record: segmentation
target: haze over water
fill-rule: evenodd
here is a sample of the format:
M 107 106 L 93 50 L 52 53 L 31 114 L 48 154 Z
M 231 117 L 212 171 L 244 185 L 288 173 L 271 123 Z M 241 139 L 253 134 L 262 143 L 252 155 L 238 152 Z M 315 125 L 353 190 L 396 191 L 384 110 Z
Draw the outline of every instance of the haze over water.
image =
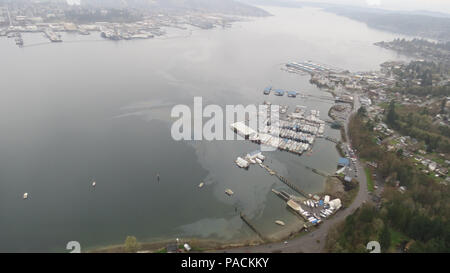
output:
M 247 171 L 238 168 L 234 162 L 236 157 L 258 149 L 257 145 L 244 141 L 173 141 L 170 135 L 170 111 L 175 104 L 192 104 L 194 96 L 203 96 L 203 104 L 260 104 L 265 100 L 275 103 L 290 105 L 289 112 L 297 105 L 320 110 L 322 119 L 327 119 L 327 113 L 332 104 L 327 100 L 263 96 L 262 91 L 267 85 L 317 96 L 331 96 L 309 84 L 309 76 L 301 76 L 280 70 L 285 62 L 311 60 L 354 71 L 375 70 L 384 61 L 402 58 L 398 54 L 373 46 L 374 42 L 394 39 L 397 35 L 370 29 L 363 24 L 315 9 L 266 8 L 275 16 L 235 24 L 229 29 L 200 30 L 169 32 L 169 37 L 150 40 L 113 42 L 102 40 L 97 32 L 87 36 L 65 34 L 61 44 L 47 44 L 41 34 L 24 34 L 25 48 L 18 48 L 12 39 L 0 38 L 0 49 L 2 53 L 0 105 L 0 227 L 0 251 L 65 251 L 67 241 L 79 241 L 83 249 L 122 243 L 127 235 L 134 235 L 141 241 L 181 237 L 198 237 L 233 241 L 255 237 L 240 219 L 234 208 L 246 213 L 265 234 L 281 230 L 273 221 L 280 219 L 289 224 L 299 220 L 286 209 L 281 199 L 271 193 L 271 188 L 291 190 L 258 166 L 253 166 Z M 324 179 L 304 168 L 302 164 L 330 172 L 335 170 L 338 156 L 333 143 L 318 139 L 311 155 L 296 156 L 285 152 L 267 153 L 267 164 L 307 191 L 313 193 L 323 191 Z M 338 131 L 327 128 L 325 135 L 340 136 Z M 228 187 L 236 193 L 229 198 L 223 193 Z M 29 192 L 29 200 L 21 200 L 24 192 Z M 207 184 L 201 190 L 197 186 L 202 180 Z M 91 185 L 92 179 L 98 182 L 94 189 Z

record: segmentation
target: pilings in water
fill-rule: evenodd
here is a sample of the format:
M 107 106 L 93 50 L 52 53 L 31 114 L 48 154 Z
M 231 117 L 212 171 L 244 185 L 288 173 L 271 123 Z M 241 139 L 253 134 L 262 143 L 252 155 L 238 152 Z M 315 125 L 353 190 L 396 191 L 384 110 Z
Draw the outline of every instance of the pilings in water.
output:
M 315 173 L 324 177 L 327 177 L 331 175 L 323 171 L 319 170 L 315 168 L 310 167 L 305 165 L 303 165 L 305 168 L 310 170 Z
M 260 164 L 260 166 L 267 170 L 270 174 L 276 176 L 280 181 L 284 183 L 288 186 L 295 191 L 308 198 L 308 194 L 292 183 L 290 182 L 284 177 L 279 174 L 275 171 L 271 169 L 267 166 L 263 164 Z
M 312 168 L 312 171 L 315 173 L 324 177 L 326 177 L 330 176 L 330 175 L 324 172 L 314 168 Z
M 292 183 L 290 182 L 284 177 L 278 174 L 274 174 L 278 177 L 278 179 L 284 183 L 288 186 L 295 191 L 299 193 L 305 197 L 308 198 L 308 194 Z
M 261 163 L 260 166 L 268 171 L 270 175 L 274 175 L 278 177 L 283 183 L 286 183 L 285 180 L 288 181 L 285 178 L 278 174 L 277 173 L 277 172 L 271 169 L 267 166 Z M 323 171 L 319 170 L 315 168 L 310 167 L 303 164 L 301 164 L 301 165 L 315 173 L 324 177 L 328 177 L 331 175 Z M 295 190 L 305 196 L 305 194 L 300 191 L 302 190 L 298 189 L 298 190 L 293 188 Z M 288 186 L 292 188 L 289 184 L 287 184 Z M 308 197 L 307 194 L 306 197 Z
M 265 169 L 269 172 L 269 174 L 276 176 L 280 181 L 284 183 L 292 189 L 297 192 L 304 196 L 304 197 L 309 198 L 309 195 L 301 189 L 289 181 L 284 177 L 279 174 L 275 171 L 271 169 L 267 166 L 263 164 L 260 164 L 261 167 Z M 309 167 L 304 165 L 305 168 L 309 169 L 313 172 L 324 177 L 329 177 L 330 175 L 323 171 L 313 168 Z M 279 192 L 273 192 L 275 193 L 279 196 Z
M 329 141 L 334 143 L 337 144 L 340 142 L 339 140 L 329 136 L 317 136 L 318 138 L 322 138 Z
M 338 144 L 340 141 L 334 138 L 328 136 L 326 137 L 325 138 L 325 139 L 332 142 L 336 144 Z
M 250 223 L 250 222 L 242 212 L 240 213 L 240 217 L 250 228 L 251 229 L 260 237 L 260 239 L 264 241 L 265 242 L 269 241 L 266 237 L 259 232 L 254 225 Z

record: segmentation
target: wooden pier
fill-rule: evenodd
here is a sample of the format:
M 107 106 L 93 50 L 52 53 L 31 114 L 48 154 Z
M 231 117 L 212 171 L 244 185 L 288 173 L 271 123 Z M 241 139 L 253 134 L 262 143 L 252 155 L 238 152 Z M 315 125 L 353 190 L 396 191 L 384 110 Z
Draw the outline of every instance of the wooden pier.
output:
M 261 163 L 260 166 L 267 170 L 270 174 L 275 176 L 282 182 L 288 186 L 295 191 L 299 193 L 304 196 L 304 197 L 309 198 L 308 194 L 292 183 L 290 182 L 284 177 L 279 174 L 275 171 L 271 169 L 267 166 Z
M 310 167 L 305 165 L 303 165 L 306 169 L 310 169 L 313 172 L 324 177 L 328 177 L 331 175 L 323 171 L 319 170 L 315 168 Z
M 287 201 L 293 198 L 292 197 L 292 196 L 283 191 L 278 191 L 274 189 L 272 189 L 273 194 L 274 193 L 278 196 L 285 201 Z
M 325 139 L 332 142 L 336 144 L 338 144 L 340 141 L 334 138 L 328 136 L 326 137 L 325 138 Z
M 336 144 L 340 143 L 340 140 L 333 138 L 329 136 L 317 136 L 317 138 L 322 138 L 329 141 L 334 143 Z

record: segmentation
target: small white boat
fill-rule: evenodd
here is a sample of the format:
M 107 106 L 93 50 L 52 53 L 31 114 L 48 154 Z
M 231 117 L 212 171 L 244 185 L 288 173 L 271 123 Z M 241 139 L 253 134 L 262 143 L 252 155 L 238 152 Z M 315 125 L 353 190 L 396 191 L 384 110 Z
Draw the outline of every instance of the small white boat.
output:
M 235 162 L 239 167 L 243 168 L 247 168 L 249 166 L 249 162 L 240 157 L 238 157 Z
M 231 189 L 227 189 L 226 188 L 225 193 L 230 196 L 234 194 L 234 193 Z
M 28 197 L 28 193 L 24 193 L 23 195 L 23 199 L 27 199 Z
M 258 163 L 255 161 L 255 159 L 248 157 L 247 159 L 250 163 L 254 164 Z
M 260 153 L 257 155 L 257 159 L 258 158 L 262 161 L 266 160 L 265 159 L 265 156 Z
M 280 220 L 276 220 L 275 223 L 281 226 L 285 226 L 285 223 L 284 222 Z
M 92 187 L 95 187 L 96 185 L 96 181 L 93 181 L 92 183 Z
M 204 186 L 204 182 L 202 182 L 197 186 L 200 188 L 202 188 Z

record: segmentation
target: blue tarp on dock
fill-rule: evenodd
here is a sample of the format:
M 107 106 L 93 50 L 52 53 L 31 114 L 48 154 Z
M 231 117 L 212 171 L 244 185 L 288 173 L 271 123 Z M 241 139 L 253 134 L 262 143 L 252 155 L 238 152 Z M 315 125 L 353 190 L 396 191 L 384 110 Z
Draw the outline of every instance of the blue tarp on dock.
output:
M 348 158 L 340 158 L 338 162 L 338 166 L 343 166 L 341 167 L 345 166 L 349 166 L 350 162 Z

